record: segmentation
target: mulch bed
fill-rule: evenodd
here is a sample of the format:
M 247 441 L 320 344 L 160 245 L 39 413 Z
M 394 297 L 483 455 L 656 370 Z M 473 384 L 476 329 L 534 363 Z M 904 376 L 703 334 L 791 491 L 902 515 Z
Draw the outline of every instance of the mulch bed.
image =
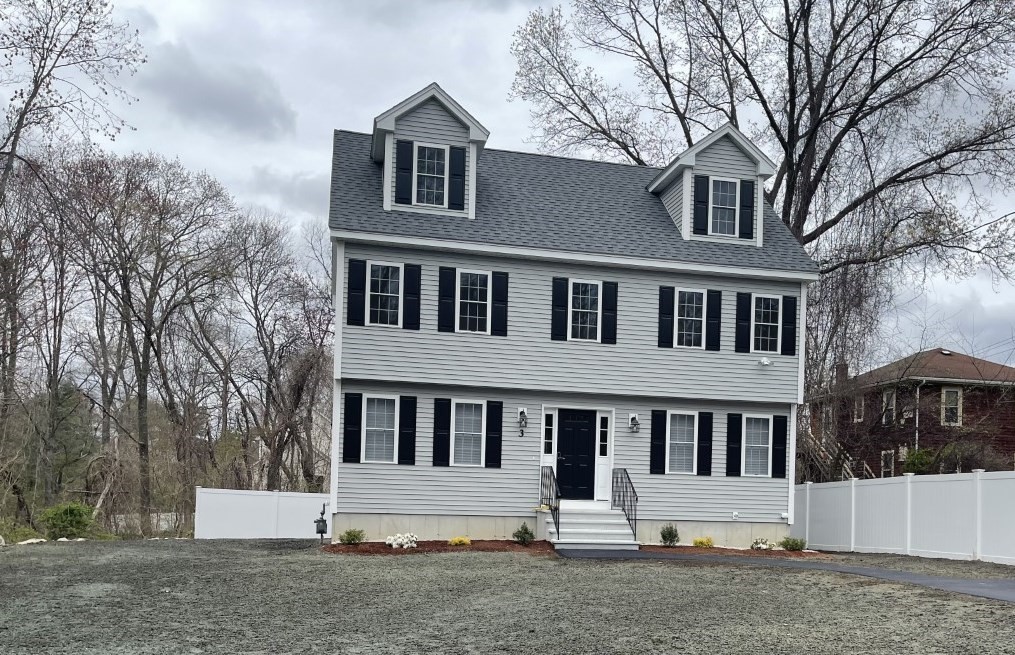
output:
M 687 546 L 670 547 L 650 545 L 644 545 L 639 549 L 644 552 L 672 553 L 692 555 L 719 555 L 770 558 L 787 558 L 796 559 L 828 557 L 825 554 L 818 552 L 778 550 L 768 550 L 734 549 L 718 547 L 706 548 Z
M 546 541 L 534 541 L 527 546 L 523 546 L 513 541 L 507 540 L 474 540 L 469 546 L 451 546 L 445 541 L 418 541 L 416 548 L 403 549 L 391 547 L 382 542 L 367 542 L 355 545 L 337 544 L 326 545 L 321 548 L 326 552 L 340 554 L 373 555 L 404 555 L 426 553 L 468 552 L 522 552 L 535 555 L 550 555 L 554 553 L 552 545 Z

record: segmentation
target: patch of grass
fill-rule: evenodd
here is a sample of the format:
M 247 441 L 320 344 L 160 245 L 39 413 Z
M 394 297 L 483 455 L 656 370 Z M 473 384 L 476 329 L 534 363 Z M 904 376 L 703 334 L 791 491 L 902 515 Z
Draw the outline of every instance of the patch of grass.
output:
M 713 538 L 709 536 L 703 537 L 698 537 L 693 540 L 693 546 L 701 548 L 714 548 L 714 542 Z
M 44 536 L 29 526 L 18 524 L 8 519 L 0 519 L 0 535 L 8 545 L 12 545 L 24 540 L 43 537 Z

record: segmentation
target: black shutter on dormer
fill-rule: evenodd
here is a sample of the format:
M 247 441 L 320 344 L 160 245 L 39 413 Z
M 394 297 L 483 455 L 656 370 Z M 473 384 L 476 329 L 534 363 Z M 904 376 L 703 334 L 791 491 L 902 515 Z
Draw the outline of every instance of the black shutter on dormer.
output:
M 508 297 L 509 275 L 507 272 L 493 272 L 491 283 L 491 298 L 492 302 L 491 313 L 491 336 L 507 336 L 508 332 L 507 324 L 508 316 Z
M 709 176 L 699 175 L 695 175 L 694 180 L 693 217 L 693 234 L 698 235 L 708 235 Z
M 397 460 L 399 465 L 415 465 L 416 420 L 417 398 L 413 396 L 400 396 L 398 401 L 399 421 L 398 448 Z
M 412 185 L 413 157 L 414 145 L 412 141 L 398 140 L 396 144 L 395 175 L 395 204 L 412 204 Z
M 705 325 L 705 349 L 711 351 L 720 351 L 721 332 L 722 291 L 717 290 L 708 290 L 706 293 L 707 300 L 706 304 Z
M 742 431 L 742 415 L 738 413 L 731 413 L 727 415 L 726 472 L 726 477 L 739 477 L 741 473 Z
M 788 430 L 788 418 L 784 415 L 778 415 L 773 417 L 772 469 L 771 473 L 773 478 L 786 478 L 787 472 L 787 452 Z
M 421 283 L 421 266 L 417 264 L 404 264 L 404 283 L 403 304 L 404 302 L 402 325 L 403 329 L 420 330 L 420 305 Z
M 702 476 L 711 476 L 712 450 L 713 416 L 712 412 L 698 412 L 698 421 L 697 470 L 697 475 Z
M 486 429 L 485 462 L 485 468 L 501 468 L 503 420 L 503 403 L 499 401 L 486 401 Z
M 554 277 L 552 281 L 552 305 L 551 328 L 551 340 L 567 340 L 568 290 L 569 282 L 568 278 Z
M 350 259 L 348 266 L 347 295 L 348 299 L 347 308 L 347 325 L 364 326 L 366 285 L 366 260 Z
M 793 296 L 783 296 L 782 300 L 782 304 L 781 355 L 796 355 L 797 311 L 797 298 Z
M 650 458 L 650 474 L 665 474 L 666 466 L 666 432 L 667 412 L 664 410 L 651 410 Z
M 617 306 L 618 282 L 602 282 L 602 289 L 603 294 L 602 317 L 603 323 L 602 328 L 601 343 L 606 344 L 616 344 L 617 316 Z
M 465 178 L 466 149 L 463 147 L 450 147 L 449 152 L 449 159 L 448 208 L 452 210 L 464 210 Z
M 344 410 L 343 417 L 344 425 L 342 454 L 344 463 L 359 463 L 361 450 L 362 410 L 363 395 L 359 393 L 345 393 L 344 398 Z
M 751 329 L 752 293 L 738 292 L 736 302 L 735 350 L 735 352 L 742 353 L 746 353 L 751 351 Z
M 740 186 L 739 239 L 753 239 L 753 229 L 755 209 L 755 182 L 747 180 L 741 180 Z
M 455 304 L 456 282 L 456 269 L 449 267 L 439 267 L 438 310 L 438 332 L 455 332 Z
M 658 347 L 667 348 L 673 348 L 674 326 L 675 296 L 675 288 L 667 286 L 660 286 L 659 291 L 658 341 Z

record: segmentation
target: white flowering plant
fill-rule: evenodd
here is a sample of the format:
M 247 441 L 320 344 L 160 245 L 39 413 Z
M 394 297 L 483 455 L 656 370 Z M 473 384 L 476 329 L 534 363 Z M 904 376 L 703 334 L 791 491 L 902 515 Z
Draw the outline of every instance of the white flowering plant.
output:
M 416 548 L 418 539 L 417 535 L 410 533 L 399 534 L 392 536 L 388 536 L 385 541 L 386 544 L 393 548 L 400 548 L 405 549 L 412 548 Z
M 775 548 L 776 544 L 769 542 L 766 538 L 760 537 L 755 539 L 754 539 L 751 545 L 751 550 L 772 550 Z

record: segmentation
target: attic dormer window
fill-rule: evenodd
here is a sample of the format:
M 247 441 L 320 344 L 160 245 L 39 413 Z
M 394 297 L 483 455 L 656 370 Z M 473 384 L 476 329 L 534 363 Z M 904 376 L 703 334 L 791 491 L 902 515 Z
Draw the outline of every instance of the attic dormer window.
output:
M 737 236 L 738 181 L 713 177 L 711 181 L 712 187 L 710 211 L 709 233 L 714 235 L 731 236 Z
M 441 146 L 422 144 L 417 143 L 414 164 L 415 196 L 414 204 L 447 208 L 446 189 L 448 147 Z

